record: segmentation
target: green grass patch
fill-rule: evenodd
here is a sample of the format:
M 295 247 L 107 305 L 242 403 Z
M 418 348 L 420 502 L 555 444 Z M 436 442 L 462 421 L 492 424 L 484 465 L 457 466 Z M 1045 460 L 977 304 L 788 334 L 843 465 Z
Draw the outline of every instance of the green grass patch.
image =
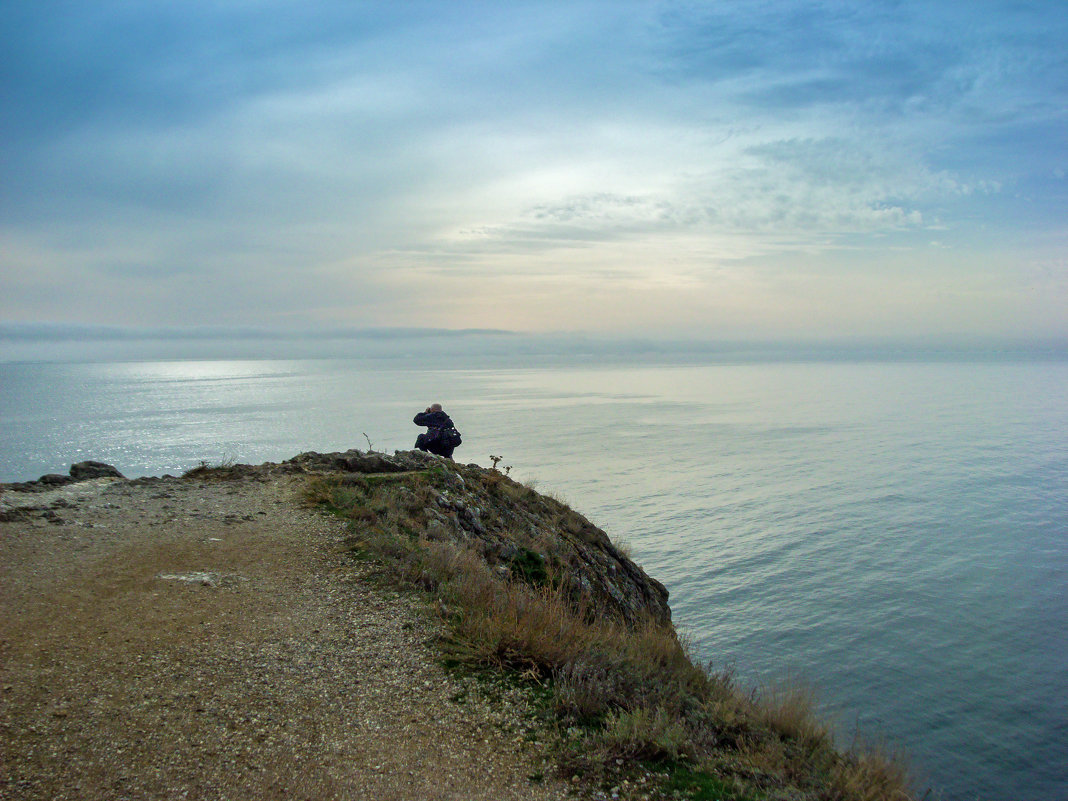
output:
M 684 798 L 690 801 L 759 801 L 757 796 L 738 791 L 734 784 L 718 776 L 677 763 L 668 766 L 667 777 L 661 787 L 662 791 L 670 796 Z

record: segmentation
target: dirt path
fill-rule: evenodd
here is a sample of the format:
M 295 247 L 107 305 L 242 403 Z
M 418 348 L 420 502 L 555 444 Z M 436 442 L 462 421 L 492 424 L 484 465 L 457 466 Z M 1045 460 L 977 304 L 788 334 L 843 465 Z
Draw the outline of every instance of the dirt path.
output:
M 428 644 L 435 634 L 432 622 L 416 613 L 410 600 L 374 587 L 338 549 L 344 534 L 339 522 L 299 507 L 300 477 L 280 476 L 263 481 L 201 482 L 165 479 L 149 483 L 97 480 L 36 494 L 5 491 L 0 506 L 20 520 L 0 523 L 0 798 L 7 799 L 473 799 L 553 799 L 566 797 L 566 783 L 551 778 L 542 748 L 514 699 L 487 700 L 475 681 L 446 675 Z M 19 504 L 37 509 L 11 513 Z

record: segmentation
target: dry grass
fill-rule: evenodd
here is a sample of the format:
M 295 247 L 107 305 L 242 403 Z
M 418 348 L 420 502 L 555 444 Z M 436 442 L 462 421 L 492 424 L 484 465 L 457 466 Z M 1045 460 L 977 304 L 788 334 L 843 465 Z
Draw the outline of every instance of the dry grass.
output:
M 825 746 L 831 741 L 831 735 L 826 725 L 815 717 L 816 693 L 814 688 L 798 678 L 790 677 L 764 688 L 758 695 L 754 706 L 762 723 L 781 738 L 791 740 L 814 750 Z
M 814 693 L 799 682 L 787 682 L 756 693 L 740 692 L 730 675 L 697 664 L 671 625 L 648 622 L 630 626 L 595 614 L 568 596 L 554 574 L 540 586 L 496 574 L 475 545 L 427 539 L 427 511 L 441 476 L 432 470 L 398 484 L 361 479 L 347 486 L 323 480 L 310 490 L 309 499 L 345 514 L 352 522 L 355 547 L 381 561 L 385 571 L 396 580 L 431 594 L 450 631 L 443 645 L 449 661 L 475 669 L 497 669 L 549 688 L 548 706 L 562 731 L 559 759 L 566 769 L 604 777 L 641 763 L 659 763 L 668 774 L 681 770 L 692 787 L 702 786 L 705 776 L 720 798 L 825 799 L 836 801 L 902 801 L 909 798 L 902 761 L 874 750 L 844 753 L 836 750 L 828 728 L 814 716 Z M 481 488 L 498 498 L 539 510 L 561 536 L 589 537 L 590 523 L 555 499 L 547 499 L 493 471 L 483 471 Z M 528 534 L 516 532 L 516 545 L 530 544 Z
M 182 478 L 188 479 L 211 480 L 222 481 L 229 480 L 239 475 L 243 469 L 247 469 L 247 466 L 236 464 L 234 459 L 228 458 L 216 464 L 211 464 L 203 460 L 195 467 L 182 474 Z
M 851 754 L 834 765 L 830 778 L 831 798 L 855 801 L 907 801 L 911 798 L 906 791 L 908 780 L 906 764 L 902 755 L 887 753 L 877 749 L 857 754 Z

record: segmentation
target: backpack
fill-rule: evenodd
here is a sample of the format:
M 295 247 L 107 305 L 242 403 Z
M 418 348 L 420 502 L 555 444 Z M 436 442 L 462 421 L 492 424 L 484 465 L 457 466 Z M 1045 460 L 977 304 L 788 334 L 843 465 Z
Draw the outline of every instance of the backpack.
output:
M 445 447 L 450 448 L 458 447 L 462 442 L 462 438 L 460 432 L 452 426 L 441 430 L 439 438 L 439 442 Z

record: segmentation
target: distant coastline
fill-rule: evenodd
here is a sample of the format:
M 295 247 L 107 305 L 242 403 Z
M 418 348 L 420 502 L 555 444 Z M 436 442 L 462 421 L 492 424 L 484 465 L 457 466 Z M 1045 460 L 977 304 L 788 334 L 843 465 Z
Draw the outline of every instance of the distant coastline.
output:
M 148 327 L 0 322 L 0 362 L 312 359 L 407 359 L 415 361 L 448 358 L 464 363 L 546 364 L 556 360 L 603 361 L 610 363 L 712 362 L 717 363 L 836 361 L 901 361 L 1068 360 L 1068 340 L 1050 337 L 943 336 L 758 339 L 735 336 L 684 337 L 604 335 L 579 331 L 535 333 L 494 329 L 396 328 L 385 327 L 280 329 L 251 326 Z

